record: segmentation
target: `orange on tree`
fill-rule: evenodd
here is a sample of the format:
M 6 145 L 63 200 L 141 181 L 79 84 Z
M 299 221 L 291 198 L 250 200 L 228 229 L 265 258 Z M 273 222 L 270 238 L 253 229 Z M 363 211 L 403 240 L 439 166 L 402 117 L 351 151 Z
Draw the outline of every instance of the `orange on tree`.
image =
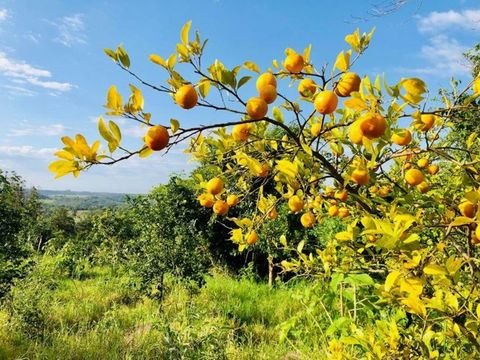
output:
M 179 88 L 174 95 L 176 103 L 181 107 L 185 109 L 190 109 L 196 106 L 198 102 L 198 95 L 193 85 L 189 84 L 188 85 L 184 85 Z
M 338 215 L 339 211 L 338 207 L 335 205 L 333 205 L 328 208 L 328 212 L 329 216 L 334 217 Z
M 222 192 L 224 188 L 224 184 L 223 180 L 217 177 L 213 178 L 207 182 L 206 187 L 207 192 L 211 194 L 216 195 Z
M 420 170 L 413 168 L 408 170 L 407 170 L 405 174 L 405 180 L 409 185 L 414 186 L 418 185 L 424 181 L 424 176 L 423 174 Z
M 429 164 L 429 160 L 426 158 L 422 158 L 417 161 L 417 165 L 418 167 L 424 169 L 422 168 L 426 168 Z
M 265 117 L 268 111 L 268 106 L 264 99 L 263 99 L 259 97 L 252 97 L 247 101 L 246 105 L 246 109 L 247 113 L 252 119 L 257 120 L 261 119 Z
M 325 115 L 333 113 L 336 109 L 338 104 L 338 98 L 333 91 L 325 90 L 320 92 L 315 96 L 314 105 L 315 109 L 320 113 Z
M 403 168 L 406 170 L 410 169 L 411 167 L 412 169 L 412 163 L 408 162 L 404 164 Z
M 367 170 L 361 169 L 354 169 L 351 175 L 351 179 L 357 184 L 360 185 L 364 185 L 368 184 L 369 180 L 369 174 Z
M 303 56 L 300 55 L 292 52 L 285 58 L 284 63 L 284 68 L 291 73 L 297 73 L 301 72 L 305 64 Z
M 256 88 L 259 93 L 263 87 L 270 85 L 276 88 L 277 86 L 277 82 L 276 78 L 272 73 L 268 72 L 261 74 L 257 79 L 256 84 Z
M 417 185 L 417 189 L 422 193 L 425 193 L 429 191 L 430 190 L 430 186 L 428 182 L 424 181 L 421 182 L 421 183 Z
M 358 119 L 350 126 L 349 133 L 349 138 L 351 142 L 358 145 L 362 144 L 363 140 L 363 133 L 361 127 L 361 123 Z
M 274 207 L 270 209 L 267 213 L 268 218 L 272 220 L 274 220 L 278 217 L 278 213 L 275 207 Z
M 348 97 L 353 92 L 358 92 L 360 87 L 361 82 L 361 78 L 357 74 L 353 72 L 347 72 L 341 77 L 334 90 L 337 95 L 341 97 Z
M 271 104 L 272 103 L 276 100 L 277 96 L 277 88 L 272 85 L 266 85 L 262 87 L 261 87 L 259 91 L 259 97 L 263 99 L 267 104 Z
M 427 170 L 430 175 L 435 175 L 437 174 L 439 170 L 439 166 L 435 164 L 433 164 L 428 166 Z
M 152 150 L 157 151 L 164 149 L 168 145 L 170 136 L 169 135 L 168 130 L 164 127 L 160 125 L 156 125 L 150 127 L 147 131 L 144 139 L 146 146 Z
M 360 122 L 360 128 L 363 135 L 370 139 L 378 138 L 384 135 L 387 128 L 387 123 L 384 117 L 377 113 L 368 113 L 358 118 L 360 119 L 356 120 Z
M 431 129 L 434 125 L 436 121 L 436 115 L 430 114 L 421 114 L 420 118 L 420 122 L 415 123 L 414 125 L 417 130 L 425 132 Z
M 215 196 L 209 193 L 204 193 L 200 195 L 197 198 L 201 206 L 205 207 L 210 208 L 214 205 L 215 201 Z
M 300 95 L 304 97 L 310 97 L 314 95 L 317 90 L 317 86 L 315 82 L 311 79 L 309 78 L 305 78 L 300 81 L 297 89 Z
M 248 140 L 252 126 L 249 122 L 244 124 L 238 124 L 233 127 L 232 132 L 232 136 L 235 141 L 244 141 Z
M 298 196 L 297 195 L 293 195 L 288 201 L 288 205 L 290 210 L 293 212 L 299 212 L 303 209 L 304 205 L 304 201 Z
M 264 163 L 265 164 L 261 164 L 260 168 L 257 174 L 258 177 L 264 178 L 268 176 L 270 169 L 269 165 Z
M 467 201 L 462 202 L 458 207 L 461 214 L 466 217 L 473 218 L 475 215 L 477 211 L 477 208 L 475 204 L 467 200 Z
M 225 201 L 221 200 L 218 200 L 214 203 L 213 208 L 213 212 L 218 215 L 221 216 L 223 216 L 227 214 L 229 210 L 229 206 Z
M 308 228 L 312 228 L 315 223 L 316 219 L 314 214 L 312 212 L 308 212 L 306 213 L 305 213 L 301 216 L 300 221 L 303 227 Z
M 338 209 L 338 216 L 341 218 L 345 218 L 349 216 L 350 214 L 349 209 L 344 207 L 342 207 Z
M 239 202 L 239 197 L 237 195 L 233 194 L 232 194 L 228 196 L 226 201 L 228 205 L 228 206 L 232 207 L 237 205 Z
M 336 192 L 335 193 L 334 197 L 339 200 L 345 202 L 347 200 L 348 196 L 348 192 L 344 189 Z
M 391 140 L 392 142 L 400 146 L 405 146 L 409 144 L 411 142 L 412 138 L 411 132 L 407 129 L 402 129 L 392 133 Z
M 251 232 L 247 234 L 246 238 L 246 242 L 248 245 L 252 245 L 256 244 L 258 240 L 258 236 L 256 232 L 255 231 L 251 231 Z

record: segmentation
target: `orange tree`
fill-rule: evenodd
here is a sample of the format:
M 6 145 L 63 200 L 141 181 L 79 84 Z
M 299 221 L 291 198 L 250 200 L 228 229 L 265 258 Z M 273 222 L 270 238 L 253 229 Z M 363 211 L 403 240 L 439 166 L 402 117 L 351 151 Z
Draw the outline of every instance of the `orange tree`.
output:
M 475 132 L 469 133 L 464 144 L 448 142 L 449 134 L 465 112 L 475 104 L 480 93 L 480 78 L 438 100 L 430 100 L 427 85 L 419 78 L 404 78 L 396 84 L 389 84 L 380 75 L 373 79 L 353 73 L 353 66 L 370 44 L 373 32 L 361 34 L 358 30 L 344 38 L 349 47 L 337 55 L 333 67 L 316 67 L 310 56 L 310 45 L 301 54 L 288 47 L 283 63 L 273 60 L 272 67 L 263 72 L 251 60 L 229 69 L 217 59 L 206 68 L 201 61 L 205 46 L 198 33 L 189 39 L 190 21 L 182 28 L 180 39 L 173 54 L 166 59 L 153 53 L 148 59 L 166 72 L 164 85 L 151 84 L 131 69 L 129 56 L 123 47 L 104 50 L 113 61 L 142 85 L 172 97 L 173 102 L 185 109 L 205 108 L 226 114 L 227 121 L 182 128 L 180 121 L 172 118 L 169 123 L 157 124 L 146 110 L 140 88 L 130 84 L 130 95 L 125 102 L 115 86 L 108 88 L 106 107 L 108 116 L 126 118 L 145 127 L 144 147 L 130 150 L 122 146 L 121 129 L 114 121 L 99 120 L 99 131 L 109 150 L 100 151 L 100 140 L 90 145 L 82 135 L 61 138 L 65 147 L 56 153 L 59 159 L 49 166 L 58 178 L 69 173 L 75 176 L 94 165 L 111 165 L 135 156 L 146 157 L 157 151 L 165 151 L 182 142 L 190 141 L 188 151 L 194 158 L 213 165 L 216 175 L 209 178 L 197 177 L 200 204 L 236 224 L 230 235 L 241 251 L 268 241 L 297 255 L 281 263 L 285 271 L 314 273 L 327 279 L 339 279 L 337 274 L 354 275 L 375 294 L 375 306 L 389 306 L 396 315 L 376 325 L 383 330 L 377 334 L 375 325 L 368 332 L 352 325 L 347 336 L 333 342 L 330 351 L 340 356 L 344 345 L 360 347 L 373 357 L 398 356 L 408 350 L 438 358 L 442 344 L 452 344 L 453 353 L 479 351 L 480 307 L 478 281 L 479 262 L 476 244 L 480 242 L 479 211 L 479 143 Z M 326 244 L 291 244 L 285 235 L 270 239 L 262 238 L 257 230 L 264 223 L 275 219 L 281 205 L 297 215 L 300 225 L 309 228 L 337 216 L 346 224 L 346 229 L 331 237 Z M 256 199 L 256 207 L 240 218 L 229 218 L 230 209 L 252 192 Z M 408 320 L 401 335 L 397 327 L 402 316 Z M 274 192 L 264 192 L 265 186 L 273 186 Z M 256 89 L 245 86 L 255 80 Z M 235 192 L 230 188 L 224 184 L 234 184 Z M 183 66 L 190 68 L 182 75 Z

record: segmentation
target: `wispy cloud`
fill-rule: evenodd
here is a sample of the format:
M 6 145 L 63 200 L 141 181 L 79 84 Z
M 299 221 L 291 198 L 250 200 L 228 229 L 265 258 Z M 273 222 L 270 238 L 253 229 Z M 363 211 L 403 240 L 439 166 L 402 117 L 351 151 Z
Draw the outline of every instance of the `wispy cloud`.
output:
M 29 145 L 25 145 L 23 146 L 0 146 L 0 155 L 15 156 L 29 157 L 42 158 L 48 158 L 52 157 L 53 153 L 59 149 L 53 148 L 35 148 Z
M 85 32 L 85 24 L 83 19 L 85 15 L 81 14 L 75 14 L 70 16 L 65 16 L 56 21 L 49 21 L 50 24 L 57 28 L 58 32 L 58 36 L 53 40 L 68 47 L 80 44 L 86 44 L 87 38 Z
M 67 127 L 62 124 L 48 124 L 50 125 L 34 126 L 23 126 L 20 128 L 12 129 L 6 136 L 12 137 L 16 137 L 36 135 L 43 136 L 58 136 L 63 134 L 67 131 Z
M 33 96 L 37 94 L 37 93 L 27 88 L 21 86 L 13 85 L 5 84 L 7 85 L 2 85 L 2 88 L 7 89 L 8 93 L 12 95 L 19 96 Z
M 419 31 L 426 33 L 438 33 L 438 31 L 451 30 L 455 28 L 474 31 L 480 31 L 480 9 L 470 9 L 468 10 L 456 11 L 452 10 L 443 12 L 432 12 L 426 16 L 418 18 L 418 25 Z
M 9 58 L 6 53 L 0 51 L 0 74 L 8 78 L 10 78 L 13 83 L 23 85 L 22 88 L 26 88 L 24 85 L 28 84 L 57 92 L 65 92 L 70 90 L 75 87 L 73 84 L 66 82 L 60 82 L 49 80 L 52 76 L 50 71 L 33 66 L 23 61 L 19 61 Z
M 9 18 L 9 14 L 8 10 L 4 8 L 0 8 L 0 22 L 2 22 Z

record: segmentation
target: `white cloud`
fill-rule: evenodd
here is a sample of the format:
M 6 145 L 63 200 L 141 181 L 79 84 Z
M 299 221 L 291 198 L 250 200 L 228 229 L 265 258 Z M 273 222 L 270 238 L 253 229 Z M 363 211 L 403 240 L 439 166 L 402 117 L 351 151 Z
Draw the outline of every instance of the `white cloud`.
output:
M 443 35 L 438 35 L 429 39 L 429 43 L 421 47 L 420 55 L 428 64 L 428 66 L 414 70 L 415 73 L 421 74 L 442 75 L 450 77 L 456 75 L 464 75 L 470 71 L 470 65 L 463 55 L 464 52 L 469 48 L 461 44 L 456 39 Z
M 465 30 L 480 31 L 480 10 L 470 10 L 456 11 L 452 10 L 444 12 L 432 12 L 425 17 L 418 17 L 418 27 L 421 32 L 435 33 L 441 30 L 450 30 L 457 28 Z
M 6 20 L 9 16 L 8 10 L 3 8 L 1 8 L 0 11 L 0 22 L 2 22 Z
M 60 82 L 49 80 L 45 80 L 52 77 L 51 71 L 35 67 L 23 61 L 19 61 L 9 58 L 6 53 L 0 51 L 0 74 L 2 74 L 16 84 L 29 84 L 58 92 L 65 92 L 74 88 L 74 85 L 66 82 Z M 18 90 L 17 88 L 12 90 Z
M 66 133 L 67 129 L 63 124 L 49 124 L 51 125 L 36 126 L 38 127 L 30 126 L 24 126 L 20 128 L 12 129 L 6 136 L 12 137 L 29 136 L 33 135 L 44 136 L 58 136 Z
M 66 16 L 54 22 L 49 23 L 58 29 L 59 35 L 53 40 L 69 47 L 75 45 L 82 44 L 86 44 L 85 25 L 83 19 L 83 14 L 75 14 L 71 16 Z
M 31 90 L 21 86 L 10 85 L 6 84 L 8 85 L 2 85 L 3 88 L 7 89 L 10 94 L 17 96 L 33 96 L 37 94 L 35 92 Z
M 42 158 L 49 158 L 53 157 L 53 153 L 59 149 L 53 148 L 35 148 L 29 145 L 25 145 L 23 146 L 0 146 L 0 155 L 15 156 L 29 157 Z

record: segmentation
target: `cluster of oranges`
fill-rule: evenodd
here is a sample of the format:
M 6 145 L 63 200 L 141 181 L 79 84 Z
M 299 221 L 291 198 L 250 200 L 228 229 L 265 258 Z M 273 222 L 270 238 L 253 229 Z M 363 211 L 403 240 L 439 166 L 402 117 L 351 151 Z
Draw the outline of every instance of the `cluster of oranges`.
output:
M 458 205 L 458 209 L 460 212 L 462 216 L 473 219 L 477 216 L 478 206 L 472 202 L 468 200 L 464 200 Z M 475 231 L 471 236 L 471 240 L 472 244 L 476 245 L 480 245 L 480 225 L 474 223 L 469 226 L 476 226 Z
M 411 162 L 407 162 L 404 166 L 405 171 L 404 178 L 407 184 L 411 186 L 415 186 L 422 193 L 427 193 L 430 189 L 430 185 L 425 179 L 425 172 L 432 176 L 437 174 L 439 171 L 439 166 L 435 164 L 431 164 L 427 158 L 420 158 L 416 164 L 417 168 L 414 168 Z

